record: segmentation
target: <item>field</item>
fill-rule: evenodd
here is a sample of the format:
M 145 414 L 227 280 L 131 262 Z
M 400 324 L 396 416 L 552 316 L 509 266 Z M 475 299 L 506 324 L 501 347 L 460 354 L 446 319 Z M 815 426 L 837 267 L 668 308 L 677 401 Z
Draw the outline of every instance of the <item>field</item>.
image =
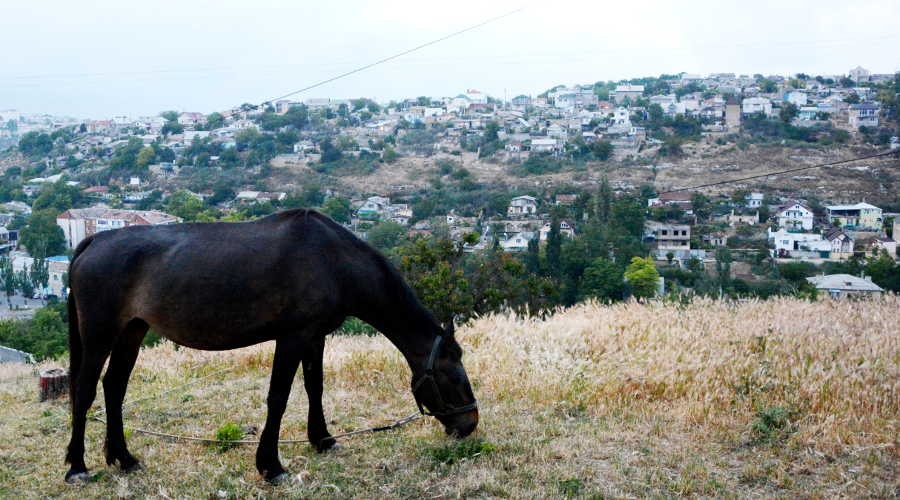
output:
M 513 498 L 722 496 L 727 497 L 892 497 L 900 494 L 897 447 L 900 381 L 899 296 L 868 302 L 807 302 L 791 299 L 739 303 L 699 301 L 689 304 L 583 304 L 539 321 L 491 315 L 456 330 L 466 354 L 464 360 L 481 406 L 481 425 L 474 436 L 461 442 L 446 437 L 433 419 L 420 419 L 398 430 L 343 439 L 341 449 L 320 455 L 304 444 L 281 445 L 282 461 L 295 476 L 293 482 L 273 487 L 260 480 L 253 466 L 254 447 L 245 445 L 222 451 L 212 445 L 178 442 L 132 432 L 129 448 L 144 461 L 144 469 L 127 475 L 103 464 L 101 423 L 88 421 L 87 459 L 95 480 L 84 486 L 65 486 L 63 455 L 68 436 L 68 402 L 38 403 L 34 367 L 0 367 L 0 497 L 157 497 L 161 498 L 334 497 L 382 498 L 507 497 Z M 271 344 L 227 353 L 198 352 L 165 344 L 142 352 L 129 390 L 126 425 L 211 438 L 228 421 L 249 428 L 263 425 Z M 414 411 L 406 363 L 384 337 L 333 337 L 326 347 L 325 411 L 333 433 L 384 423 Z M 281 436 L 286 439 L 305 439 L 306 397 L 298 380 L 289 404 Z

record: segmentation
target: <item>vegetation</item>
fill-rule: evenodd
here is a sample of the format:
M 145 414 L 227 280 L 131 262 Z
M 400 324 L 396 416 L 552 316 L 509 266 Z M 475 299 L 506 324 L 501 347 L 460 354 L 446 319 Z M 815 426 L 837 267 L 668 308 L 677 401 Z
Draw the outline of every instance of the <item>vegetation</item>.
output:
M 253 445 L 220 452 L 214 447 L 129 432 L 129 447 L 145 463 L 145 469 L 126 475 L 103 463 L 103 424 L 87 422 L 87 462 L 96 476 L 80 493 L 95 497 L 255 497 L 513 497 L 731 497 L 895 497 L 896 378 L 894 313 L 900 306 L 900 297 L 872 301 L 812 303 L 794 299 L 740 302 L 702 300 L 687 304 L 587 303 L 543 319 L 522 319 L 506 314 L 483 317 L 456 329 L 482 416 L 476 437 L 459 443 L 447 437 L 435 419 L 425 418 L 393 431 L 341 439 L 342 450 L 321 454 L 306 445 L 281 445 L 280 454 L 296 480 L 279 486 L 269 486 L 255 473 Z M 166 342 L 141 352 L 126 398 L 138 400 L 126 408 L 125 425 L 178 434 L 211 437 L 223 422 L 260 427 L 264 421 L 272 344 L 232 351 L 212 352 L 178 349 Z M 69 437 L 67 399 L 38 403 L 34 367 L 3 366 L 0 370 L 0 441 L 9 443 L 0 462 L 0 493 L 6 497 L 54 497 L 71 495 L 73 490 L 61 481 L 65 468 L 60 459 Z M 326 345 L 324 406 L 332 434 L 382 424 L 415 411 L 407 363 L 385 337 L 333 336 Z M 298 380 L 282 426 L 283 439 L 304 439 L 306 432 L 305 396 Z M 167 394 L 163 392 L 222 370 L 226 372 Z

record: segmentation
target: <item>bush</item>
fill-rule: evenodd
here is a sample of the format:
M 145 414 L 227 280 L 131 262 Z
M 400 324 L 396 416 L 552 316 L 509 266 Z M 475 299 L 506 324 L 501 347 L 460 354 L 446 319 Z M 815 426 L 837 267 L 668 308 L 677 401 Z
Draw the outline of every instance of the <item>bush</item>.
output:
M 12 320 L 0 322 L 0 344 L 15 349 L 32 354 L 37 361 L 59 357 L 68 351 L 68 327 L 66 317 L 66 304 L 60 302 L 38 310 L 33 318 L 28 320 Z
M 244 434 L 242 429 L 237 424 L 229 422 L 218 428 L 215 435 L 217 442 L 215 446 L 220 452 L 224 452 L 238 445 L 235 441 L 241 440 Z

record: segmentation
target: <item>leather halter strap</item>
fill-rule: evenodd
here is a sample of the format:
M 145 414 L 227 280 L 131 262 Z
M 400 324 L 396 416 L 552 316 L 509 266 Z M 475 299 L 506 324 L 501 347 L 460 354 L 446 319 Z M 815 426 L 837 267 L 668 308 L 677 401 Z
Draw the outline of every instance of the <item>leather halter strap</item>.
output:
M 438 386 L 434 376 L 434 367 L 441 344 L 444 339 L 442 335 L 437 335 L 425 365 L 425 369 L 424 373 L 415 383 L 412 388 L 413 394 L 420 412 L 422 415 L 437 416 L 449 416 L 464 413 L 472 410 L 477 409 L 477 399 L 471 403 L 460 407 L 454 407 L 445 403 L 442 397 Z M 430 385 L 437 399 L 437 404 L 438 408 L 426 408 L 421 401 L 418 392 L 427 382 Z

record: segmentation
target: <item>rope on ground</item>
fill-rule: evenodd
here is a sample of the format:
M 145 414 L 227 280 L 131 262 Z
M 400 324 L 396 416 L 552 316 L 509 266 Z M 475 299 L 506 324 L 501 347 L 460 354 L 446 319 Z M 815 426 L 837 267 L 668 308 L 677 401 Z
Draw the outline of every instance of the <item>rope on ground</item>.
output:
M 213 443 L 246 444 L 258 444 L 260 440 L 223 440 L 173 434 L 147 429 L 129 426 L 124 426 L 124 428 L 133 432 L 165 438 L 175 441 L 183 441 Z M 351 431 L 330 436 L 335 439 L 354 436 L 360 434 L 380 432 L 394 429 L 405 425 L 421 418 L 423 416 L 418 413 L 413 413 L 386 425 Z M 288 444 L 311 443 L 307 440 L 278 440 L 278 444 Z M 106 424 L 106 420 L 96 415 L 92 419 Z

